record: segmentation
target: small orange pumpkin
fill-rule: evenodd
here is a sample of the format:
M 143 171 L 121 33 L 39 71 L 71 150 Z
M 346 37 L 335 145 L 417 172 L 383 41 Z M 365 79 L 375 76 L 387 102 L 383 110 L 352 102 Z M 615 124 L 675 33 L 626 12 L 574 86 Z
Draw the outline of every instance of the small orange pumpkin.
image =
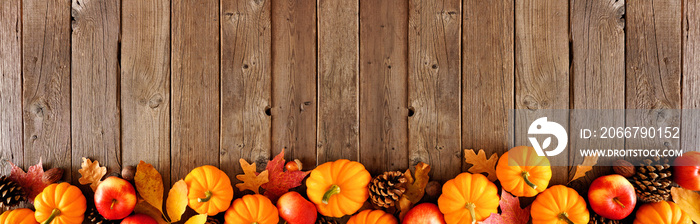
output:
M 233 189 L 228 176 L 221 170 L 213 166 L 205 165 L 194 169 L 186 176 L 185 181 L 188 187 L 188 206 L 200 214 L 206 214 L 210 217 L 227 210 L 233 198 Z
M 664 201 L 660 201 L 655 203 L 645 204 L 640 207 L 636 213 L 636 217 L 633 223 L 636 224 L 692 224 L 692 220 L 685 212 L 680 209 L 680 207 L 673 202 Z
M 548 224 L 552 223 L 573 224 L 587 224 L 589 221 L 589 212 L 584 198 L 578 194 L 575 190 L 561 185 L 555 185 L 546 190 L 538 195 L 532 205 L 531 210 L 532 224 Z
M 522 197 L 531 197 L 536 195 L 546 189 L 552 176 L 552 173 L 549 160 L 543 156 L 538 156 L 533 147 L 521 146 L 517 146 L 502 155 L 499 160 L 496 169 L 497 176 L 503 188 L 515 196 Z
M 278 210 L 267 197 L 257 194 L 253 195 L 246 195 L 241 198 L 235 200 L 225 214 L 225 224 L 277 224 L 279 220 Z
M 34 212 L 32 210 L 25 208 L 18 208 L 20 209 L 10 210 L 5 212 L 0 215 L 0 224 L 38 224 L 34 216 Z
M 497 187 L 482 174 L 478 174 L 462 173 L 453 179 L 448 181 L 443 185 L 442 194 L 438 199 L 438 206 L 440 210 L 444 215 L 445 220 L 447 224 L 461 224 L 474 223 L 478 221 L 482 221 L 489 217 L 493 213 L 497 213 L 500 199 L 498 193 Z
M 34 214 L 36 221 L 40 222 L 43 224 L 81 224 L 84 218 L 84 214 L 86 210 L 86 200 L 80 189 L 65 182 L 58 184 L 52 184 L 48 186 L 40 193 L 35 197 L 34 204 L 36 211 Z
M 364 210 L 353 216 L 348 220 L 347 224 L 379 224 L 377 223 L 386 224 L 396 224 L 398 223 L 395 217 L 381 210 Z
M 306 180 L 307 194 L 310 200 L 316 205 L 318 210 L 322 215 L 330 217 L 340 217 L 354 213 L 360 209 L 369 196 L 369 192 L 367 187 L 371 179 L 370 174 L 361 163 L 342 159 L 332 162 L 327 162 L 317 167 L 311 172 L 310 177 Z

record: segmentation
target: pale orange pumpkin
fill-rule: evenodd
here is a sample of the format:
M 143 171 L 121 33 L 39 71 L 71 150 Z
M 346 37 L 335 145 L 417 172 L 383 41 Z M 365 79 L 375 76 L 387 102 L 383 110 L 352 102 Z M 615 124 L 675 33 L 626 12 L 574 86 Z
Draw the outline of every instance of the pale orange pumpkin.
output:
M 448 181 L 443 185 L 442 194 L 438 199 L 438 206 L 440 210 L 444 215 L 445 221 L 449 224 L 467 224 L 474 223 L 478 221 L 482 221 L 489 217 L 493 213 L 498 213 L 499 197 L 497 187 L 482 174 L 478 174 L 462 173 L 453 179 Z
M 640 207 L 637 212 L 634 224 L 692 224 L 692 220 L 685 212 L 680 209 L 680 207 L 673 202 L 664 201 L 660 201 L 655 203 L 645 204 Z
M 18 208 L 20 209 L 10 210 L 5 212 L 0 215 L 0 224 L 38 224 L 34 216 L 34 212 L 32 210 L 25 208 Z
M 241 198 L 235 200 L 225 214 L 225 224 L 277 224 L 279 221 L 279 215 L 277 209 L 267 197 L 257 194 L 253 195 L 246 195 Z
M 385 212 L 381 210 L 364 210 L 353 216 L 348 220 L 347 224 L 377 224 L 381 223 L 382 224 L 397 224 L 396 218 L 392 215 Z

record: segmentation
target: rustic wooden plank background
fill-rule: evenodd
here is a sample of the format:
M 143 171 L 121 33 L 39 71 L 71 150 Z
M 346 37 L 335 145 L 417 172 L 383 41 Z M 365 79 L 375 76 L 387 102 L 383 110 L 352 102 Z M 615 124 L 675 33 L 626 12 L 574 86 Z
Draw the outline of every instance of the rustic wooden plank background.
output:
M 484 148 L 488 154 L 504 152 L 516 144 L 525 144 L 523 136 L 514 136 L 508 129 L 509 109 L 531 109 L 525 116 L 541 116 L 541 109 L 654 109 L 666 119 L 653 119 L 656 125 L 683 124 L 683 141 L 665 143 L 688 148 L 700 142 L 694 122 L 666 109 L 700 108 L 700 71 L 698 57 L 700 51 L 699 4 L 690 0 L 580 0 L 558 1 L 536 0 L 381 0 L 209 0 L 197 1 L 173 0 L 2 0 L 0 6 L 0 156 L 25 168 L 42 158 L 46 167 L 66 168 L 65 181 L 77 183 L 81 156 L 99 160 L 111 173 L 144 160 L 155 165 L 169 184 L 185 176 L 192 168 L 206 164 L 218 165 L 232 177 L 241 172 L 237 159 L 241 158 L 258 163 L 261 170 L 268 159 L 286 147 L 287 159 L 299 158 L 307 167 L 342 158 L 361 161 L 375 175 L 388 170 L 403 170 L 421 161 L 433 164 L 431 178 L 444 182 L 470 167 L 462 160 L 462 148 Z M 572 184 L 583 192 L 593 178 L 610 172 L 610 167 L 598 167 L 580 182 Z M 573 173 L 571 167 L 555 167 L 552 184 L 565 184 Z M 620 125 L 640 114 L 619 114 L 608 119 Z M 583 160 L 580 156 L 570 155 L 572 165 Z M 515 124 L 517 128 L 526 128 L 526 124 Z

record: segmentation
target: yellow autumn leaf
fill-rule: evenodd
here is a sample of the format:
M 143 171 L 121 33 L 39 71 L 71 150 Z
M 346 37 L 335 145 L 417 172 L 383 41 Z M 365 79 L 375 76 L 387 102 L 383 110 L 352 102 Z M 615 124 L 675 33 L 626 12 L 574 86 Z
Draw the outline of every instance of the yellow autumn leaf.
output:
M 465 149 L 464 152 L 465 162 L 473 165 L 468 170 L 469 173 L 476 174 L 486 173 L 486 177 L 492 182 L 497 180 L 496 170 L 495 168 L 498 161 L 498 157 L 497 153 L 493 153 L 487 160 L 486 158 L 486 154 L 483 149 L 479 150 L 477 155 L 474 151 L 474 149 Z
M 163 198 L 163 194 L 164 190 L 162 177 L 160 173 L 150 164 L 140 161 L 137 168 L 134 178 L 136 189 L 141 197 L 147 202 L 157 209 L 162 213 Z
M 700 194 L 690 190 L 681 188 L 673 187 L 671 190 L 671 194 L 674 202 L 686 213 L 690 216 L 693 221 L 700 224 Z
M 82 161 L 81 168 L 78 172 L 82 175 L 79 179 L 79 183 L 84 185 L 88 183 L 94 192 L 97 187 L 101 182 L 102 177 L 107 173 L 107 168 L 100 166 L 98 161 L 94 161 L 94 162 L 89 159 L 82 157 Z
M 207 215 L 205 214 L 201 214 L 193 216 L 184 223 L 186 224 L 205 224 L 207 219 Z
M 592 170 L 593 166 L 597 164 L 598 159 L 598 155 L 594 155 L 596 156 L 586 156 L 583 161 L 581 165 L 577 165 L 575 174 L 573 178 L 569 181 L 569 183 L 580 178 L 585 176 L 588 171 Z
M 187 184 L 181 179 L 175 183 L 169 192 L 168 197 L 166 201 L 166 210 L 171 222 L 176 222 L 181 220 L 181 216 L 185 211 L 188 204 L 187 193 L 188 193 Z
M 429 173 L 431 169 L 430 165 L 426 164 L 420 161 L 415 167 L 415 178 L 413 174 L 412 176 L 410 170 L 405 171 L 405 176 L 407 180 L 407 188 L 405 193 L 401 197 L 397 205 L 401 211 L 399 217 L 401 218 L 417 203 L 423 198 L 425 192 L 425 188 L 429 180 Z
M 148 215 L 156 220 L 158 224 L 169 224 L 164 219 L 161 212 L 156 208 L 151 205 L 147 202 L 142 200 L 139 200 L 134 209 L 135 214 L 136 213 Z

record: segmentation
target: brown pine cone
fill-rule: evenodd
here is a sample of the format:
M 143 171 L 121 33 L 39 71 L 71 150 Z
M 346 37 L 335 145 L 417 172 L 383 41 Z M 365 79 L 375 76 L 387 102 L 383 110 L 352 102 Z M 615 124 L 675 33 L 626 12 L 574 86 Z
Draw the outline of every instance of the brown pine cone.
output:
M 618 220 L 614 220 L 608 219 L 599 215 L 592 211 L 590 211 L 590 218 L 588 224 L 617 224 L 622 223 Z
M 10 208 L 16 206 L 21 202 L 26 200 L 26 195 L 24 191 L 21 186 L 17 183 L 11 180 L 8 176 L 4 176 L 0 178 L 0 208 Z
M 316 223 L 317 224 L 339 224 L 339 222 L 335 220 L 331 219 L 330 218 L 319 215 L 317 220 Z
M 206 220 L 205 224 L 221 224 L 221 221 L 219 219 L 212 217 L 207 217 L 207 222 Z
M 90 205 L 85 214 L 86 221 L 93 224 L 117 224 L 121 222 L 121 220 L 108 220 L 106 219 L 100 214 L 99 213 L 95 207 L 91 206 Z
M 640 166 L 636 168 L 636 172 L 630 179 L 630 181 L 634 187 L 638 198 L 644 203 L 650 203 L 669 200 L 671 195 L 670 192 L 673 186 L 673 181 L 669 159 L 656 157 L 649 159 L 644 159 Z
M 372 179 L 369 185 L 370 194 L 371 202 L 375 205 L 380 207 L 387 208 L 394 206 L 395 204 L 406 190 L 406 184 L 407 180 L 403 173 L 399 171 L 390 171 L 382 174 Z

